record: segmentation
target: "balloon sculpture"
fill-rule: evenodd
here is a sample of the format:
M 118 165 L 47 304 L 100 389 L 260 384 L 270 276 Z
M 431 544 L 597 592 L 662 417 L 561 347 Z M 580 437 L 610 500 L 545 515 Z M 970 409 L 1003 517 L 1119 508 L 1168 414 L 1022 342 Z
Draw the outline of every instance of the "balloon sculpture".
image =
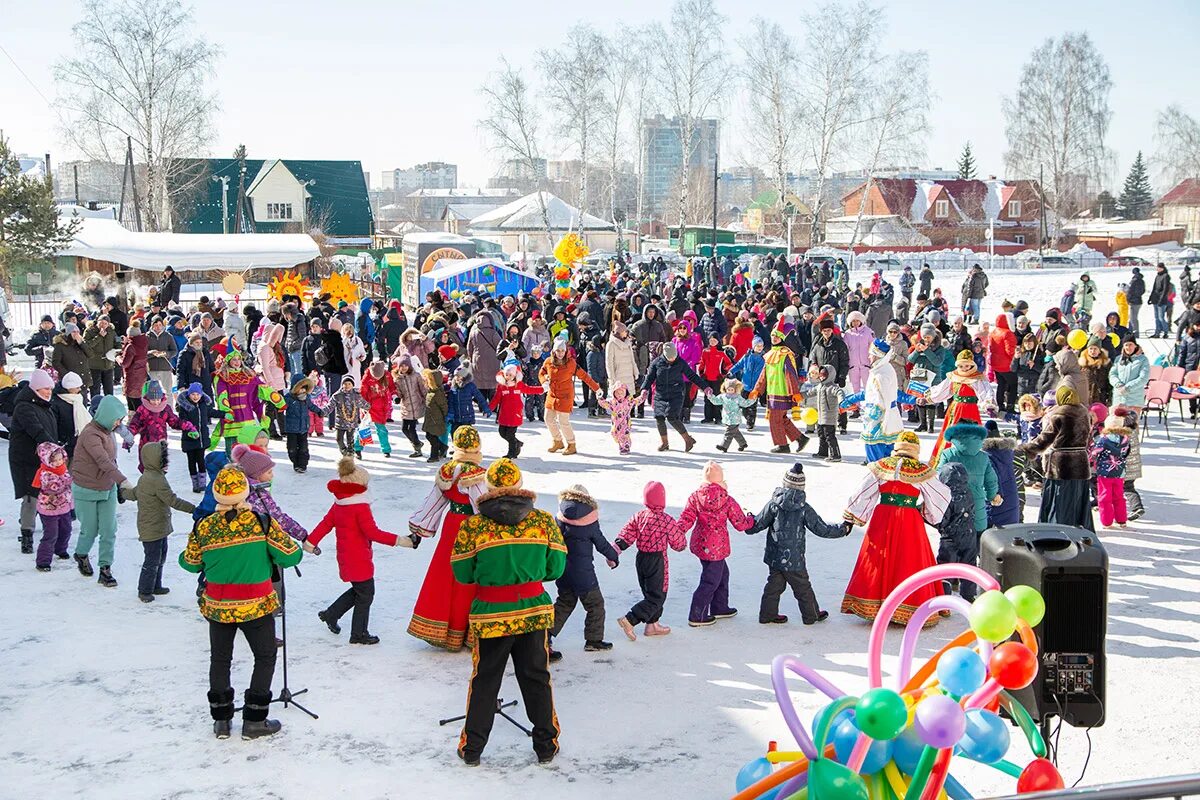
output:
M 1046 758 L 1046 745 L 1032 718 L 1008 692 L 1030 685 L 1038 671 L 1037 642 L 1032 630 L 1046 613 L 1043 597 L 1030 586 L 1015 586 L 1002 593 L 996 580 L 975 566 L 945 563 L 922 570 L 899 585 L 884 602 L 870 632 L 868 676 L 871 689 L 857 697 L 847 694 L 793 655 L 778 655 L 772 663 L 772 683 L 783 717 L 799 745 L 799 752 L 772 752 L 745 765 L 737 775 L 735 800 L 933 800 L 947 795 L 953 800 L 968 800 L 973 796 L 949 773 L 955 755 L 989 765 L 1017 779 L 1018 794 L 1063 788 L 1063 781 L 1055 766 Z M 884 686 L 881 663 L 884 636 L 896 609 L 912 592 L 937 580 L 972 580 L 982 591 L 972 604 L 958 596 L 938 596 L 920 605 L 905 629 L 895 690 Z M 912 674 L 913 657 L 923 624 L 931 615 L 944 612 L 962 613 L 971 625 Z M 810 733 L 800 720 L 788 692 L 787 671 L 801 677 L 833 701 L 817 714 Z M 1036 757 L 1023 769 L 1004 758 L 1011 744 L 1008 727 L 998 714 L 1000 706 L 1018 724 Z
M 559 263 L 554 267 L 555 288 L 556 294 L 563 299 L 570 298 L 571 266 L 582 262 L 590 251 L 588 247 L 577 234 L 571 233 L 563 237 L 554 248 L 554 255 Z

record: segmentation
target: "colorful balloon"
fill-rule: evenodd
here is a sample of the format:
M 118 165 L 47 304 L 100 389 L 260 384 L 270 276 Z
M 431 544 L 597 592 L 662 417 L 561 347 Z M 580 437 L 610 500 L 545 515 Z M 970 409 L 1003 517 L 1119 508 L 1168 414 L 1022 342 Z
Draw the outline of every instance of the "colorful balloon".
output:
M 1060 774 L 1052 762 L 1044 758 L 1037 758 L 1029 763 L 1022 772 L 1017 783 L 1017 794 L 1024 794 L 1045 791 L 1050 791 L 1064 788 L 1064 782 Z
M 749 762 L 740 769 L 736 777 L 735 784 L 737 791 L 742 791 L 772 774 L 773 770 L 770 761 L 764 757 Z M 774 800 L 777 794 L 778 789 L 773 789 L 759 796 L 765 800 Z
M 1110 341 L 1114 347 L 1120 345 L 1121 343 L 1120 337 L 1114 332 L 1108 333 L 1108 336 Z
M 875 740 L 890 740 L 899 735 L 908 722 L 908 713 L 903 698 L 894 691 L 884 688 L 876 688 L 868 691 L 862 695 L 856 707 L 856 723 L 863 733 Z
M 992 676 L 1003 688 L 1011 690 L 1021 689 L 1032 683 L 1037 674 L 1038 668 L 1037 658 L 1025 644 L 1018 642 L 1005 642 L 994 649 L 989 661 L 989 670 Z
M 852 719 L 847 714 L 833 730 L 832 738 L 835 749 L 837 761 L 844 764 L 848 762 L 851 754 L 857 742 L 860 732 Z M 872 741 L 865 759 L 858 772 L 863 775 L 871 775 L 881 770 L 892 759 L 892 741 Z
M 915 771 L 924 749 L 925 745 L 915 727 L 910 726 L 899 735 L 892 743 L 893 747 L 892 756 L 897 767 L 905 774 L 912 775 Z
M 816 408 L 808 407 L 801 412 L 801 421 L 806 425 L 813 425 L 817 423 L 819 416 Z
M 1036 627 L 1044 617 L 1046 607 L 1044 599 L 1038 591 L 1032 587 L 1024 585 L 1018 585 L 1012 587 L 1004 592 L 1005 596 L 1012 602 L 1018 616 L 1032 627 Z
M 1008 751 L 1011 741 L 1008 725 L 995 713 L 982 709 L 973 709 L 965 713 L 965 732 L 957 744 L 962 753 L 973 760 L 989 764 L 999 762 Z
M 859 775 L 833 760 L 822 758 L 811 763 L 809 767 L 808 787 L 810 800 L 869 800 L 869 794 L 865 783 Z
M 989 590 L 977 597 L 971 607 L 969 619 L 971 629 L 982 639 L 989 642 L 1001 642 L 1010 638 L 1017 628 L 1017 614 L 1012 602 L 998 590 Z
M 968 647 L 955 647 L 943 653 L 936 666 L 936 672 L 938 679 L 944 688 L 954 695 L 961 697 L 979 689 L 987 676 L 987 670 L 978 653 Z
M 1068 344 L 1072 349 L 1081 350 L 1087 345 L 1088 336 L 1086 332 L 1080 329 L 1076 329 L 1069 332 L 1067 339 Z
M 965 715 L 958 703 L 947 695 L 933 695 L 925 698 L 917 705 L 914 726 L 923 741 L 931 747 L 941 749 L 951 747 L 961 739 L 965 729 Z

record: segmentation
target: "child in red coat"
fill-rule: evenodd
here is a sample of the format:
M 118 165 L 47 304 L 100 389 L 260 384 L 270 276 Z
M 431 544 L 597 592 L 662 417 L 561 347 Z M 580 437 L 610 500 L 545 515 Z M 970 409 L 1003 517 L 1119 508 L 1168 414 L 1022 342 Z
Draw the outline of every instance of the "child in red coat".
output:
M 697 374 L 715 391 L 719 390 L 733 363 L 729 356 L 721 346 L 719 338 L 714 335 L 708 338 L 708 346 L 703 351 L 696 369 Z M 705 414 L 702 423 L 721 423 L 721 407 L 713 404 L 706 398 L 704 402 Z
M 369 405 L 369 415 L 374 426 L 384 457 L 390 458 L 391 450 L 387 427 L 391 417 L 394 398 L 396 394 L 396 385 L 393 377 L 382 360 L 372 363 L 362 381 L 361 393 Z
M 379 638 L 368 633 L 370 608 L 374 597 L 374 571 L 372 553 L 372 542 L 393 546 L 416 548 L 420 540 L 415 536 L 398 536 L 380 529 L 374 520 L 366 493 L 370 476 L 365 469 L 357 466 L 354 456 L 342 458 L 338 465 L 339 478 L 328 482 L 327 487 L 335 497 L 334 504 L 303 544 L 307 552 L 319 554 L 317 545 L 332 530 L 336 530 L 337 558 L 340 578 L 351 586 L 325 610 L 318 612 L 318 616 L 335 635 L 342 631 L 337 621 L 353 607 L 350 643 L 371 645 L 379 643 Z
M 507 459 L 517 459 L 524 443 L 515 436 L 524 419 L 524 395 L 543 395 L 544 389 L 540 386 L 529 386 L 521 380 L 522 373 L 519 361 L 512 359 L 505 362 L 502 372 L 497 374 L 497 386 L 489 407 L 496 412 L 500 435 L 508 444 Z

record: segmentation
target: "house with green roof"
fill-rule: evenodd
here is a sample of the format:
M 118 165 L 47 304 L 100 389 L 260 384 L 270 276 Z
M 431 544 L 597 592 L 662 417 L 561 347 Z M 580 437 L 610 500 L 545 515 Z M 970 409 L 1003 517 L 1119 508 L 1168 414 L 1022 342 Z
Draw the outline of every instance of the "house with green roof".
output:
M 287 159 L 217 159 L 180 159 L 171 171 L 172 231 L 180 233 L 226 233 L 321 232 L 329 238 L 331 244 L 369 246 L 374 232 L 374 220 L 361 162 Z

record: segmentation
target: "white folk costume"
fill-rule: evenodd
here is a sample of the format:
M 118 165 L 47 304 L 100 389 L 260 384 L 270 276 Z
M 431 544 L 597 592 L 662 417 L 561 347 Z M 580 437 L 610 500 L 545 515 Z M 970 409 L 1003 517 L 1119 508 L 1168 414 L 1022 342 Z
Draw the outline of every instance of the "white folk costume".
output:
M 918 398 L 899 390 L 896 371 L 888 357 L 892 347 L 883 339 L 875 339 L 869 349 L 871 364 L 864 392 L 846 397 L 841 406 L 861 404 L 864 421 L 861 437 L 866 448 L 867 461 L 873 462 L 890 455 L 899 435 L 905 428 L 899 407 L 901 403 L 915 404 Z

